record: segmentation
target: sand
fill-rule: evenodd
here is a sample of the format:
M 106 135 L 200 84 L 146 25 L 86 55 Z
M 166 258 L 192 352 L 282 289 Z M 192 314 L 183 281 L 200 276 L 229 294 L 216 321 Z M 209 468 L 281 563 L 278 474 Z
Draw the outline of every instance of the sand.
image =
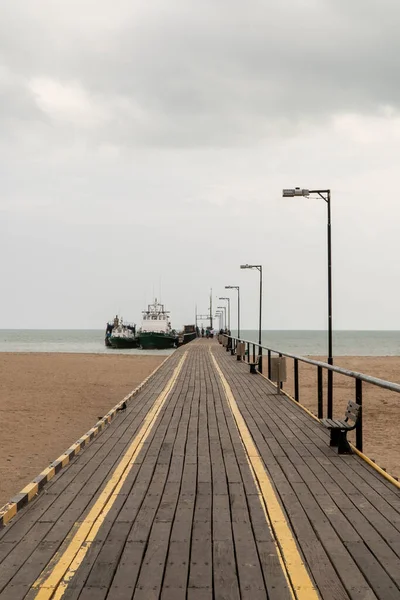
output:
M 162 355 L 157 356 L 141 355 L 110 355 L 31 353 L 0 353 L 0 507 L 19 491 L 97 422 L 99 416 L 103 415 L 150 374 L 166 357 Z
M 400 413 L 400 394 L 388 391 L 373 385 L 363 383 L 363 432 L 364 444 L 363 451 L 380 466 L 387 469 L 387 473 L 400 478 L 400 452 L 399 435 Z M 387 357 L 339 357 L 334 359 L 335 365 L 383 379 L 396 383 L 400 383 L 400 357 L 394 356 Z M 317 414 L 317 368 L 303 363 L 299 363 L 300 391 L 300 402 L 315 414 Z M 334 390 L 334 399 L 333 418 L 343 418 L 346 405 L 349 400 L 355 401 L 355 380 L 335 373 L 333 378 Z M 288 379 L 284 386 L 284 390 L 294 397 L 293 376 L 293 360 L 287 359 L 287 373 Z M 325 372 L 324 377 L 324 416 L 326 416 L 326 409 L 327 389 Z M 309 357 L 318 360 L 326 361 L 326 357 Z M 349 440 L 354 441 L 354 434 L 350 433 Z M 263 370 L 267 374 L 267 364 Z

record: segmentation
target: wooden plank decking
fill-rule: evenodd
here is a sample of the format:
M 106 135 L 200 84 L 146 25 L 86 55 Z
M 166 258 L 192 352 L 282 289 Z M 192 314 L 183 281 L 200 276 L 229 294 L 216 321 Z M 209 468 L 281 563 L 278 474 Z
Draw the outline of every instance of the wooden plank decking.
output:
M 290 400 L 276 394 L 273 387 L 213 341 L 200 340 L 178 350 L 106 430 L 47 485 L 41 494 L 0 531 L 0 599 L 40 598 L 202 600 L 315 599 L 400 600 L 400 492 L 357 456 L 339 456 L 329 445 L 328 432 Z

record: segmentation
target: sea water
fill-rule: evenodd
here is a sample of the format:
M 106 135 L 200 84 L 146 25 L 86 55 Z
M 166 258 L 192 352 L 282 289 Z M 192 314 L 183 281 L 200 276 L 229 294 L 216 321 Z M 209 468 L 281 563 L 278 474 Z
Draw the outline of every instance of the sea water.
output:
M 170 354 L 174 350 L 151 350 L 131 349 L 115 350 L 104 345 L 104 330 L 0 330 L 0 352 L 55 352 L 125 354 Z M 334 356 L 400 356 L 400 331 L 335 331 L 333 335 L 333 344 Z M 310 355 L 327 356 L 327 332 L 314 330 L 310 331 L 290 330 L 280 331 L 272 330 L 262 332 L 262 341 L 263 345 L 274 350 L 300 355 Z M 258 331 L 252 330 L 242 330 L 240 339 L 258 342 Z M 236 331 L 232 331 L 232 335 L 236 335 Z
M 125 349 L 115 349 L 105 346 L 104 340 L 105 336 L 105 330 L 40 330 L 23 329 L 19 330 L 0 330 L 0 352 L 54 352 L 77 353 L 126 354 L 136 354 L 167 355 L 174 351 L 172 349 L 160 350 L 143 350 L 139 348 Z
M 400 331 L 343 331 L 333 331 L 333 356 L 400 356 Z M 327 356 L 328 340 L 327 331 L 313 330 L 304 331 L 298 330 L 288 330 L 282 331 L 274 330 L 272 331 L 262 331 L 262 345 L 273 350 L 299 355 Z M 240 339 L 258 342 L 258 331 L 250 330 L 242 330 Z

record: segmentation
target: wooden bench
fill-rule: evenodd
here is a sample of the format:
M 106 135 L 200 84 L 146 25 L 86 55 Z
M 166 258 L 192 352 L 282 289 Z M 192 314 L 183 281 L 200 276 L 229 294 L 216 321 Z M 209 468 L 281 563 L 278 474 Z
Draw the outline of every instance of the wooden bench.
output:
M 361 406 L 354 402 L 349 401 L 347 407 L 344 420 L 324 419 L 320 419 L 320 423 L 325 427 L 330 430 L 330 446 L 338 448 L 338 454 L 353 454 L 347 438 L 347 432 L 355 429 L 361 412 Z

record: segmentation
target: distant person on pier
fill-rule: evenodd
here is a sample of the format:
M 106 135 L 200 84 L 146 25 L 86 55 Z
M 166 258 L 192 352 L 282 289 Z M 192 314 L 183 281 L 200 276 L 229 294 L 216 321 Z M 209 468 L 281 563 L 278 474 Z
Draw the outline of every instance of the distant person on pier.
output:
M 202 326 L 201 332 L 201 336 L 203 339 L 204 335 L 204 329 Z

